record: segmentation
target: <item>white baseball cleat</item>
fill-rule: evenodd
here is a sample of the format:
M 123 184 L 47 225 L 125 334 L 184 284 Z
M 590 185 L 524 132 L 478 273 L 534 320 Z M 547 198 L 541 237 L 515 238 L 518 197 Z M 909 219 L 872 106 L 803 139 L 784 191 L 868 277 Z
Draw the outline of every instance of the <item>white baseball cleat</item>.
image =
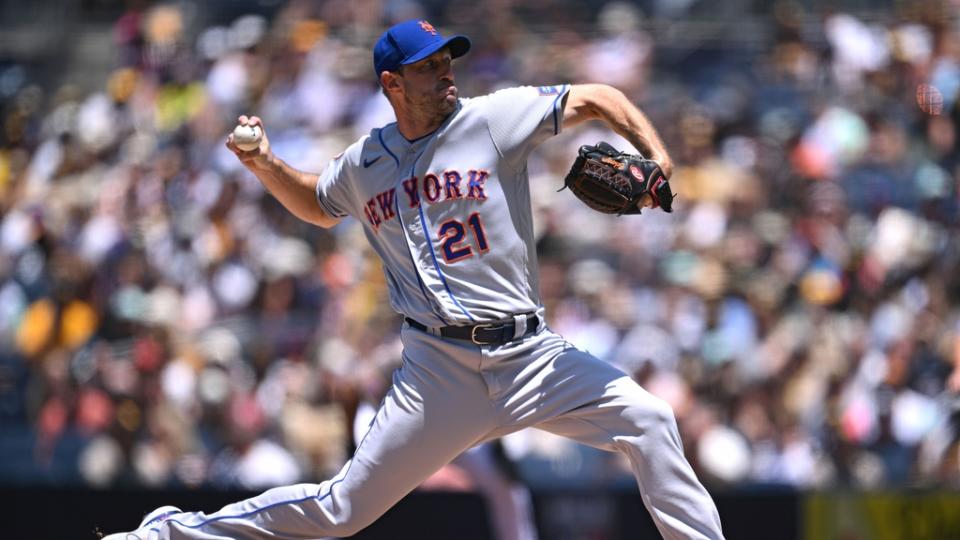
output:
M 128 532 L 122 532 L 111 534 L 100 540 L 154 540 L 156 537 L 156 532 L 151 530 L 151 527 L 155 527 L 175 514 L 183 512 L 179 508 L 172 506 L 163 506 L 154 510 L 146 515 L 136 530 Z

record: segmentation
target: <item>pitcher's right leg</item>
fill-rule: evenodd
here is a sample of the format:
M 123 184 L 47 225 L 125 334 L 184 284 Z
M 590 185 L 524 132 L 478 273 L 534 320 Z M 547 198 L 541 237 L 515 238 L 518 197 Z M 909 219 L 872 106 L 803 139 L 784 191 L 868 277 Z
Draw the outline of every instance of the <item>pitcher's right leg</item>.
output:
M 449 350 L 445 343 L 411 345 L 406 338 L 405 364 L 394 376 L 394 383 L 365 438 L 360 443 L 354 456 L 333 479 L 319 484 L 304 484 L 275 488 L 256 497 L 226 506 L 214 514 L 192 513 L 177 514 L 164 521 L 147 539 L 175 540 L 276 539 L 300 540 L 349 536 L 369 525 L 437 469 L 474 444 L 493 426 L 495 418 L 482 378 L 470 364 L 480 358 L 469 350 Z M 422 358 L 424 354 L 430 355 L 424 360 L 412 360 L 416 355 Z M 428 341 L 437 339 L 426 335 Z

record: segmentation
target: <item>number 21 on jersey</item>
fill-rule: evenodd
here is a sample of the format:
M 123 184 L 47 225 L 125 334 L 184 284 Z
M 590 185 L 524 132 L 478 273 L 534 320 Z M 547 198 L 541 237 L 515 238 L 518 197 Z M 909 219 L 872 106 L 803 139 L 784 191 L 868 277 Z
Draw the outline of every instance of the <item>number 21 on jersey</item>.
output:
M 474 211 L 467 220 L 466 224 L 456 219 L 451 219 L 441 224 L 438 231 L 438 237 L 441 241 L 441 249 L 444 259 L 448 264 L 458 262 L 472 256 L 473 248 L 471 244 L 475 244 L 479 253 L 485 253 L 489 249 L 484 228 L 479 213 Z M 472 242 L 466 238 L 468 226 L 473 237 Z

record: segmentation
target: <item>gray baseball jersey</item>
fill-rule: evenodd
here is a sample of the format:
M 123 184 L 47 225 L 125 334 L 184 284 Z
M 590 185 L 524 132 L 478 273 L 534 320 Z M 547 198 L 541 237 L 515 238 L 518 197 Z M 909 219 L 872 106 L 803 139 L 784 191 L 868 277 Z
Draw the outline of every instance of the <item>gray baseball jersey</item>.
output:
M 437 131 L 414 141 L 405 140 L 394 123 L 375 130 L 348 148 L 327 167 L 317 184 L 317 200 L 331 216 L 352 215 L 362 221 L 366 236 L 381 258 L 394 309 L 428 326 L 456 325 L 510 318 L 513 314 L 536 311 L 540 304 L 526 162 L 530 150 L 561 130 L 562 101 L 570 86 L 557 86 L 512 88 L 474 99 L 461 99 L 456 110 Z
M 623 454 L 631 464 L 646 506 L 663 536 L 669 540 L 723 538 L 719 518 L 712 500 L 686 461 L 671 408 L 615 367 L 573 347 L 547 328 L 541 317 L 531 334 L 520 330 L 521 313 L 540 312 L 526 163 L 530 149 L 561 130 L 561 108 L 569 86 L 507 89 L 481 98 L 464 99 L 438 130 L 418 140 L 406 141 L 393 124 L 373 131 L 333 160 L 318 182 L 317 199 L 325 210 L 335 216 L 353 215 L 361 220 L 372 246 L 382 258 L 394 308 L 429 328 L 513 318 L 517 323 L 513 340 L 498 344 L 480 344 L 424 332 L 405 323 L 402 330 L 403 362 L 367 433 L 352 458 L 334 478 L 321 483 L 278 487 L 209 515 L 196 512 L 162 513 L 162 518 L 149 518 L 130 537 L 146 540 L 304 539 L 352 535 L 374 520 L 443 465 L 471 446 L 528 427 L 537 427 L 595 447 Z

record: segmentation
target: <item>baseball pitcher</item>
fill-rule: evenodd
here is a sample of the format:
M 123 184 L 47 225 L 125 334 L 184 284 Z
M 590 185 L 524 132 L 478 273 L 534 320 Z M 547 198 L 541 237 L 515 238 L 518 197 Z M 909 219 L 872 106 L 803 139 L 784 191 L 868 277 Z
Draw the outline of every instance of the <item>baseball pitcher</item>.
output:
M 444 37 L 425 20 L 410 20 L 389 28 L 376 43 L 373 56 L 376 76 L 398 119 L 353 143 L 318 175 L 295 170 L 273 154 L 260 118 L 240 116 L 241 126 L 260 126 L 263 136 L 252 150 L 240 150 L 231 134 L 226 144 L 273 195 L 300 219 L 329 228 L 348 215 L 361 222 L 368 241 L 382 260 L 392 306 L 406 318 L 402 329 L 403 361 L 367 435 L 338 474 L 326 482 L 279 487 L 207 515 L 165 506 L 149 514 L 136 531 L 111 535 L 108 540 L 310 539 L 351 536 L 371 523 L 439 468 L 473 445 L 528 427 L 536 427 L 602 449 L 621 453 L 629 460 L 644 502 L 663 537 L 670 540 L 723 538 L 716 506 L 685 459 L 672 410 L 615 367 L 574 347 L 546 326 L 539 291 L 526 160 L 533 148 L 564 129 L 592 119 L 601 120 L 647 157 L 624 155 L 604 143 L 582 149 L 564 184 L 599 212 L 637 214 L 643 207 L 670 210 L 672 163 L 650 121 L 616 89 L 602 85 L 566 85 L 512 88 L 475 98 L 459 98 L 451 61 L 467 53 L 471 42 L 464 36 Z

